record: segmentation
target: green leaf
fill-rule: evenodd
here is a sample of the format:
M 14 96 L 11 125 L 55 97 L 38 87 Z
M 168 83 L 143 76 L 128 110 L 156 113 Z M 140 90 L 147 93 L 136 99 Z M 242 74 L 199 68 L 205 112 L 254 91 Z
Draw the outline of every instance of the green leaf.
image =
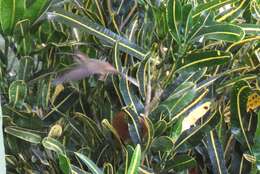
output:
M 249 24 L 245 23 L 247 24 L 243 24 L 237 25 L 242 28 L 246 34 L 257 35 L 259 34 L 260 30 L 260 24 Z
M 49 12 L 48 14 L 49 18 L 55 20 L 68 26 L 69 27 L 75 27 L 83 30 L 112 45 L 113 45 L 117 42 L 118 42 L 120 50 L 132 55 L 141 60 L 145 57 L 146 53 L 144 50 L 135 44 L 131 42 L 127 39 L 121 36 L 116 34 L 110 30 L 93 22 L 85 16 L 86 17 L 81 17 L 77 15 L 63 11 L 64 10 L 57 10 L 54 12 Z
M 34 130 L 26 129 L 15 126 L 10 126 L 5 128 L 5 132 L 16 137 L 31 143 L 37 144 L 41 142 L 41 136 L 33 132 L 35 132 Z
M 206 52 L 202 52 L 194 53 L 190 54 L 183 58 L 178 61 L 176 66 L 177 68 L 176 72 L 184 71 L 189 71 L 193 70 L 193 71 L 206 67 L 210 67 L 220 65 L 222 65 L 228 62 L 231 58 L 231 54 L 227 52 L 217 51 L 204 51 Z
M 2 101 L 0 96 L 0 159 L 3 159 L 0 162 L 0 167 L 3 173 L 4 174 L 6 173 L 6 167 L 5 152 L 4 140 L 3 129 L 3 121 L 2 106 Z
M 193 40 L 197 40 L 202 38 L 203 37 L 205 39 L 210 39 L 223 41 L 230 42 L 236 42 L 241 40 L 244 38 L 245 34 L 244 30 L 240 27 L 236 25 L 226 24 L 216 24 L 214 25 L 206 26 L 201 29 L 194 37 Z
M 80 158 L 89 169 L 93 174 L 103 174 L 103 171 L 99 169 L 97 165 L 91 160 L 86 156 L 80 153 L 76 152 L 75 151 L 76 156 Z
M 172 160 L 168 160 L 166 163 L 166 165 L 164 171 L 167 172 L 171 170 L 174 170 L 175 172 L 179 172 L 196 166 L 196 160 L 192 157 L 188 155 L 182 154 L 184 155 L 179 155 L 175 156 Z
M 137 145 L 132 156 L 130 164 L 128 170 L 127 174 L 138 174 L 139 169 L 141 162 L 141 148 L 139 144 L 137 144 Z
M 245 75 L 241 75 L 237 77 L 231 78 L 230 80 L 224 81 L 226 82 L 222 84 L 218 87 L 217 88 L 217 92 L 221 92 L 225 89 L 232 87 L 236 82 L 243 80 L 247 81 L 248 80 L 255 80 L 257 77 L 257 75 L 251 74 L 247 74 Z
M 210 159 L 211 164 L 213 167 L 213 173 L 223 174 L 227 174 L 228 172 L 226 167 L 225 164 L 224 154 L 222 146 L 220 141 L 215 130 L 211 130 L 205 138 L 207 143 L 207 146 L 206 146 Z
M 164 152 L 171 151 L 173 148 L 173 144 L 174 146 L 173 142 L 170 137 L 165 136 L 161 136 L 159 137 L 154 139 L 151 145 L 151 149 L 154 151 L 158 152 L 159 151 Z
M 45 81 L 41 80 L 41 82 L 40 80 L 38 84 L 37 97 L 37 105 L 45 109 L 47 109 L 49 103 L 50 91 L 50 85 L 51 87 L 50 83 L 52 82 L 49 81 Z
M 233 8 L 230 10 L 226 10 L 226 12 L 225 12 L 220 15 L 215 20 L 220 23 L 224 21 L 229 22 L 231 22 L 241 15 L 246 9 L 250 3 L 251 2 L 247 0 L 244 0 L 240 1 L 238 3 L 234 4 Z
M 4 35 L 11 35 L 14 29 L 17 22 L 21 19 L 22 19 L 25 8 L 25 0 L 1 0 L 0 3 L 0 17 L 1 29 Z
M 137 96 L 136 92 L 135 92 L 130 83 L 128 83 L 127 79 L 122 79 L 121 77 L 119 84 L 119 89 L 125 104 L 125 105 L 130 107 L 134 109 L 132 110 L 137 113 L 141 113 L 142 112 L 144 108 L 143 104 Z
M 260 121 L 260 111 L 258 111 L 257 118 L 257 126 L 254 137 L 254 145 L 252 146 L 252 150 L 254 157 L 255 155 L 256 161 L 256 166 L 258 171 L 260 171 L 260 123 L 259 125 Z
M 167 122 L 164 120 L 160 120 L 154 125 L 155 129 L 154 127 L 155 131 L 155 133 L 154 133 L 156 137 L 164 134 L 167 129 Z
M 257 20 L 259 20 L 260 18 L 260 5 L 259 0 L 252 0 L 250 6 L 250 10 L 253 17 L 254 18 Z
M 183 17 L 182 15 L 183 19 L 184 26 L 185 32 L 184 30 L 185 39 L 187 38 L 190 31 L 192 27 L 193 22 L 192 17 L 192 5 L 190 4 L 188 4 L 184 6 L 183 11 Z
M 134 143 L 135 144 L 139 144 L 141 141 L 141 137 L 140 130 L 141 130 L 140 126 L 138 113 L 137 115 L 132 109 L 128 108 L 124 108 L 124 110 L 127 114 L 127 115 L 130 120 L 130 124 L 128 125 L 129 133 L 131 138 Z
M 33 65 L 34 67 L 33 59 L 30 57 L 24 57 L 20 59 L 19 63 L 18 78 L 19 80 L 23 80 L 25 81 L 29 79 L 31 77 L 33 68 L 34 68 Z
M 51 3 L 54 0 L 35 0 L 32 5 L 31 5 L 28 7 L 26 7 L 26 12 L 25 10 L 24 18 L 25 18 L 29 19 L 32 23 L 36 21 L 43 13 L 44 12 L 50 7 Z
M 69 158 L 65 155 L 63 154 L 59 154 L 58 156 L 59 162 L 59 166 L 63 173 L 64 174 L 71 174 L 72 172 L 72 171 Z
M 231 107 L 230 105 L 232 118 L 231 121 L 231 131 L 232 133 L 235 137 L 244 147 L 248 148 L 251 153 L 251 146 L 248 137 L 247 128 L 245 124 L 244 123 L 244 119 L 247 119 L 247 101 L 248 97 L 251 93 L 251 90 L 248 83 L 247 82 L 242 80 L 243 81 L 236 82 L 233 87 L 231 95 Z
M 24 81 L 18 80 L 20 81 L 13 81 L 9 87 L 9 98 L 10 102 L 12 105 L 13 106 L 18 108 L 22 108 L 23 104 L 24 106 L 24 101 L 27 95 L 27 85 Z
M 169 0 L 167 5 L 167 9 L 166 14 L 167 20 L 169 31 L 171 34 L 174 40 L 178 43 L 182 42 L 181 41 L 180 38 L 179 29 L 179 25 L 181 21 L 182 17 L 182 6 L 180 1 L 178 0 Z
M 65 154 L 65 149 L 63 145 L 57 140 L 53 138 L 49 137 L 45 137 L 42 141 L 42 144 L 46 149 L 54 151 L 59 154 Z
M 104 173 L 107 174 L 113 174 L 114 173 L 113 166 L 111 163 L 105 163 L 104 166 Z
M 149 77 L 150 69 L 150 62 L 148 57 L 149 55 L 139 64 L 139 66 L 137 70 L 137 76 L 138 84 L 140 84 L 139 90 L 141 95 L 143 99 L 145 99 L 147 87 L 147 82 Z

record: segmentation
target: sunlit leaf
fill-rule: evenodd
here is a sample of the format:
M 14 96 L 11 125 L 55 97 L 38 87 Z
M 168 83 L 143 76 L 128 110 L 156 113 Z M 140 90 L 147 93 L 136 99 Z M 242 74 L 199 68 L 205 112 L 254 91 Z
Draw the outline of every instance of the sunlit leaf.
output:
M 132 156 L 131 161 L 129 165 L 129 166 L 127 174 L 138 174 L 139 166 L 140 168 L 141 158 L 141 148 L 139 144 L 137 144 L 137 145 Z
M 66 155 L 62 154 L 59 154 L 58 156 L 59 160 L 59 164 L 61 171 L 62 169 L 63 174 L 69 174 L 73 173 L 71 171 L 70 161 L 69 159 Z
M 42 141 L 42 144 L 46 149 L 54 151 L 59 154 L 65 154 L 65 150 L 63 145 L 57 140 L 53 138 L 49 137 L 45 137 Z
M 0 3 L 0 17 L 1 29 L 4 35 L 8 35 L 12 34 L 13 31 L 16 24 L 23 16 L 25 8 L 25 0 L 15 0 L 9 1 L 1 0 Z

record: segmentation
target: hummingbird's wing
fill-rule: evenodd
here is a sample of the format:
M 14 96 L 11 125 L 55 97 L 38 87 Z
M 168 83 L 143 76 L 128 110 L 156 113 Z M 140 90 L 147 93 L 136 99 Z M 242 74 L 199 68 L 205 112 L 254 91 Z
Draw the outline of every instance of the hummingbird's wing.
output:
M 94 74 L 84 66 L 78 66 L 66 72 L 62 75 L 53 80 L 52 84 L 53 83 L 55 85 L 68 82 L 69 81 L 80 80 L 92 74 Z

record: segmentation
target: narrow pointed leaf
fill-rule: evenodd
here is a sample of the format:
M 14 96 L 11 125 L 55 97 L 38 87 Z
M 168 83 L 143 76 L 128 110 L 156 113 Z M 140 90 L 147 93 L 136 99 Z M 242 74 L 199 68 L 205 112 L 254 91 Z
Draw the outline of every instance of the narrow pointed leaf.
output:
M 89 169 L 93 174 L 103 174 L 103 171 L 91 160 L 86 156 L 80 153 L 76 152 L 75 151 L 76 156 L 80 158 L 83 162 Z
M 127 39 L 121 36 L 114 33 L 110 30 L 93 22 L 85 16 L 86 17 L 81 17 L 77 15 L 61 10 L 57 10 L 54 12 L 49 12 L 48 14 L 49 18 L 58 22 L 60 22 L 68 26 L 69 27 L 75 27 L 81 29 L 86 32 L 93 35 L 102 40 L 109 43 L 109 44 L 114 45 L 117 41 L 119 45 L 119 49 L 123 51 L 132 55 L 141 60 L 143 59 L 146 53 L 144 50 L 135 44 L 131 42 Z
M 127 174 L 138 174 L 139 169 L 141 162 L 141 148 L 139 144 L 137 144 L 137 145 L 132 156 L 131 161 L 129 165 L 128 171 Z
M 160 136 L 162 137 L 155 138 L 152 143 L 151 145 L 151 149 L 156 152 L 160 151 L 163 152 L 171 151 L 173 148 L 174 143 L 173 142 L 169 137 L 165 136 Z
M 164 171 L 167 172 L 171 170 L 174 170 L 176 172 L 180 172 L 196 166 L 196 160 L 192 157 L 188 155 L 186 155 L 182 154 L 184 155 L 179 155 L 175 156 L 172 160 L 167 161 Z
M 72 172 L 72 171 L 69 158 L 65 155 L 63 154 L 59 154 L 58 156 L 59 162 L 59 166 L 63 173 L 64 174 L 71 174 Z
M 231 123 L 231 131 L 232 133 L 239 142 L 251 152 L 251 145 L 248 138 L 247 128 L 245 125 L 243 120 L 248 118 L 247 117 L 247 99 L 251 92 L 251 90 L 247 82 L 242 80 L 234 84 L 231 95 L 231 112 L 232 116 Z
M 51 3 L 54 0 L 35 0 L 30 6 L 26 7 L 26 12 L 25 10 L 24 18 L 25 18 L 29 19 L 32 23 L 36 21 L 43 13 L 45 11 L 50 7 Z
M 9 87 L 9 98 L 10 102 L 13 106 L 18 108 L 22 108 L 22 107 L 24 103 L 24 101 L 27 95 L 27 84 L 23 81 L 13 81 Z
M 231 54 L 227 52 L 215 51 L 208 51 L 204 52 L 194 53 L 188 55 L 179 61 L 177 63 L 177 72 L 184 71 L 192 70 L 194 71 L 205 67 L 209 67 L 213 66 L 222 65 L 228 62 L 231 58 Z
M 231 42 L 236 42 L 241 40 L 244 38 L 245 34 L 244 30 L 240 27 L 235 25 L 227 24 L 215 24 L 217 25 L 212 25 L 204 27 L 195 35 L 194 40 L 195 40 L 199 39 L 203 37 L 206 39 L 218 40 L 222 41 Z
M 13 31 L 16 24 L 23 16 L 24 11 L 25 7 L 25 0 L 1 0 L 0 3 L 0 17 L 1 29 L 4 35 L 8 35 L 12 34 Z
M 16 137 L 31 143 L 37 144 L 41 142 L 41 138 L 42 139 L 40 135 L 36 134 L 35 131 L 28 129 L 21 128 L 16 126 L 10 126 L 5 128 L 5 132 Z
M 193 14 L 193 18 L 197 17 L 203 13 L 207 12 L 208 11 L 220 8 L 220 7 L 230 3 L 233 3 L 238 1 L 240 0 L 212 0 L 214 1 L 209 1 L 206 3 L 202 3 L 198 5 L 200 6 L 197 6 L 194 13 Z
M 257 120 L 257 126 L 256 131 L 254 137 L 254 145 L 252 146 L 252 150 L 253 154 L 256 159 L 256 167 L 259 172 L 260 170 L 260 123 L 259 125 L 260 119 L 260 111 L 258 111 Z
M 180 23 L 182 18 L 182 9 L 181 2 L 178 0 L 169 0 L 167 6 L 167 10 L 166 14 L 168 26 L 170 32 L 174 40 L 178 43 L 180 43 L 179 26 Z
M 215 130 L 213 130 L 205 137 L 207 144 L 207 150 L 210 158 L 211 164 L 213 167 L 213 173 L 216 174 L 227 174 L 228 172 L 226 167 L 225 164 L 224 154 L 222 146 L 220 141 Z
M 65 149 L 63 145 L 57 140 L 53 138 L 49 137 L 45 137 L 42 141 L 42 144 L 46 149 L 54 151 L 59 154 L 65 154 Z

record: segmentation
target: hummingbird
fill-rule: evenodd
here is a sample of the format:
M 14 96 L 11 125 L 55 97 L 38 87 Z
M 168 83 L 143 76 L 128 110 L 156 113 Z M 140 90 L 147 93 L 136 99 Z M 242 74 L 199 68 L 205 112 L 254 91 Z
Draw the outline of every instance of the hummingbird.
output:
M 69 81 L 73 81 L 80 80 L 91 75 L 97 74 L 100 75 L 99 78 L 101 80 L 105 80 L 105 77 L 109 74 L 117 74 L 121 76 L 122 78 L 126 79 L 136 86 L 139 87 L 137 80 L 129 76 L 122 72 L 120 72 L 116 69 L 109 63 L 108 62 L 96 59 L 89 58 L 88 56 L 83 53 L 79 51 L 74 52 L 76 53 L 65 53 L 68 55 L 72 55 L 74 60 L 76 64 L 76 66 L 71 69 L 63 74 L 64 75 L 58 76 L 55 80 L 54 78 L 53 84 L 56 85 L 68 82 Z

